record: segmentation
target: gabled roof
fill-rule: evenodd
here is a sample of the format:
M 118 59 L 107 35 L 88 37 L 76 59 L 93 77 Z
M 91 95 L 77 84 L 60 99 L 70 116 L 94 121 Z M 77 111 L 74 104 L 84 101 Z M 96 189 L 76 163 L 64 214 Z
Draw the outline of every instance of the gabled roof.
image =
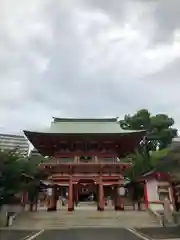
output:
M 40 132 L 44 133 L 48 133 L 65 134 L 124 134 L 138 132 L 146 132 L 144 131 L 123 130 L 120 126 L 119 121 L 118 123 L 117 118 L 53 118 L 53 120 L 50 128 Z
M 151 179 L 152 177 L 152 179 L 155 178 L 163 180 L 169 180 L 169 174 L 167 172 L 163 172 L 154 170 L 151 171 L 146 173 L 141 176 L 140 179 L 141 180 Z

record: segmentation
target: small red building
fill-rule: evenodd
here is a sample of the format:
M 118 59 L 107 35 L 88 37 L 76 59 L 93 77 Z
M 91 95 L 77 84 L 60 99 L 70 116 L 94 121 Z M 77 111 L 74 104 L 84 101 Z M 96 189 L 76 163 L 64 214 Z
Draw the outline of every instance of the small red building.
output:
M 174 200 L 173 188 L 172 186 L 170 177 L 168 173 L 155 171 L 152 171 L 145 174 L 141 177 L 140 181 L 144 183 L 144 197 L 146 208 L 149 208 L 153 210 L 154 211 L 163 211 L 164 207 L 164 202 L 165 198 L 169 199 L 171 209 L 173 210 L 175 205 Z
M 52 160 L 39 166 L 45 169 L 49 172 L 49 179 L 51 182 L 51 188 L 48 190 L 49 198 L 48 210 L 56 210 L 56 204 L 57 196 L 66 189 L 68 189 L 67 195 L 68 197 L 68 210 L 71 211 L 74 209 L 74 201 L 78 201 L 84 194 L 92 193 L 97 202 L 97 210 L 104 210 L 104 198 L 109 195 L 113 196 L 115 210 L 120 210 L 124 209 L 123 202 L 121 198 L 121 188 L 124 184 L 124 171 L 131 166 L 131 163 L 124 163 L 120 160 L 129 153 L 133 152 L 134 150 L 145 135 L 145 131 L 129 131 L 121 129 L 116 117 L 114 118 L 86 119 L 62 118 L 54 118 L 49 129 L 42 131 L 24 131 L 25 135 L 33 145 L 42 155 L 51 157 Z

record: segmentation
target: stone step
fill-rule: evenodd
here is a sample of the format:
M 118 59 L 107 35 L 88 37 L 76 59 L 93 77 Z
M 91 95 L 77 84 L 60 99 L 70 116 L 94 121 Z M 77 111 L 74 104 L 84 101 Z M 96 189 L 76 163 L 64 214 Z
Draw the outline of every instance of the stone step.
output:
M 147 212 L 141 211 L 143 212 L 133 211 L 109 211 L 99 212 L 95 210 L 91 211 L 87 210 L 69 212 L 65 209 L 64 211 L 54 212 L 41 211 L 33 213 L 28 212 L 24 213 L 15 220 L 12 228 L 21 229 L 51 229 L 72 228 L 76 228 L 85 227 L 89 228 L 94 227 L 138 227 L 157 226 L 157 223 L 149 216 Z

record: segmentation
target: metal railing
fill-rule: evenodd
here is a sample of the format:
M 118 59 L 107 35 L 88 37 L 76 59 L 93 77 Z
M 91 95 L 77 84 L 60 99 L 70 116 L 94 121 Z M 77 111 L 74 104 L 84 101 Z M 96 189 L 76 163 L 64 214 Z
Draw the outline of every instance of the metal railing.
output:
M 94 163 L 101 164 L 120 164 L 124 163 L 125 165 L 125 163 L 129 164 L 127 162 L 123 162 L 119 159 L 116 157 L 100 157 L 94 156 L 90 159 L 86 158 L 82 159 L 78 156 L 74 156 L 76 157 L 63 157 L 53 158 L 48 162 L 50 163 L 54 163 L 58 164 L 63 163 L 63 164 L 65 163 L 69 164 L 71 163 L 82 164 L 86 163 L 93 164 L 91 163 L 96 164 Z

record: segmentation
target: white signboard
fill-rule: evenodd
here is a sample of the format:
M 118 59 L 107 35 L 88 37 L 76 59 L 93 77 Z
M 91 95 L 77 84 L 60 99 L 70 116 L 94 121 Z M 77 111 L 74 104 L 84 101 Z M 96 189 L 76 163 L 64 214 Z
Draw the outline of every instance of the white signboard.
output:
M 125 195 L 125 188 L 123 187 L 119 187 L 118 190 L 118 195 L 123 196 Z
M 52 196 L 52 188 L 48 188 L 47 190 L 47 194 L 48 196 Z

